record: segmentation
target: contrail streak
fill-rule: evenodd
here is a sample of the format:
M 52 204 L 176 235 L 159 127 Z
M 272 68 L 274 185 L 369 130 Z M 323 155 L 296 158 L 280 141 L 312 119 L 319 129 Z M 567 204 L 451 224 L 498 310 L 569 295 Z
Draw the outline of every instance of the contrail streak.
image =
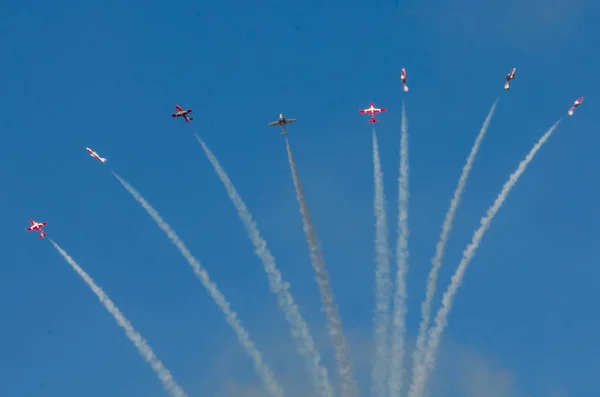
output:
M 516 171 L 510 175 L 509 179 L 504 185 L 500 193 L 493 204 L 488 210 L 486 216 L 481 219 L 481 224 L 474 234 L 472 240 L 463 253 L 463 257 L 457 269 L 452 277 L 450 286 L 444 294 L 442 300 L 442 305 L 437 314 L 435 320 L 435 326 L 429 332 L 429 337 L 427 349 L 424 354 L 423 361 L 417 369 L 410 391 L 409 396 L 414 397 L 421 396 L 425 388 L 428 374 L 435 366 L 436 354 L 441 338 L 443 331 L 447 325 L 447 318 L 452 307 L 453 299 L 461 283 L 470 260 L 474 257 L 477 249 L 485 233 L 489 228 L 494 217 L 506 199 L 511 190 L 541 147 L 549 138 L 560 122 L 562 120 L 558 120 L 538 141 L 524 159 L 520 163 Z
M 316 273 L 316 280 L 320 290 L 322 306 L 327 318 L 329 332 L 335 351 L 335 355 L 341 380 L 342 396 L 349 397 L 358 397 L 359 392 L 357 384 L 353 377 L 351 364 L 349 356 L 349 349 L 343 332 L 342 321 L 332 292 L 324 258 L 309 211 L 304 192 L 298 173 L 290 144 L 286 137 L 286 145 L 289 163 L 292 175 L 303 223 L 303 227 L 310 252 L 311 262 Z
M 377 136 L 373 127 L 372 138 L 373 142 L 374 182 L 375 193 L 374 198 L 374 210 L 376 218 L 376 238 L 375 242 L 376 252 L 376 307 L 374 319 L 375 333 L 375 355 L 372 376 L 372 396 L 386 397 L 386 384 L 389 366 L 389 337 L 391 288 L 388 237 L 388 232 L 385 207 L 386 203 L 384 191 L 383 174 L 381 168 Z
M 409 234 L 408 223 L 409 183 L 408 139 L 407 121 L 404 102 L 402 112 L 401 135 L 400 162 L 399 178 L 398 225 L 398 235 L 396 252 L 397 260 L 396 291 L 394 297 L 394 302 L 392 344 L 392 363 L 389 383 L 390 391 L 390 397 L 399 397 L 404 379 L 406 321 L 405 318 L 407 310 L 406 304 L 407 296 L 406 277 L 408 270 L 408 238 Z
M 281 273 L 277 267 L 274 258 L 267 247 L 266 241 L 261 237 L 257 226 L 245 204 L 226 173 L 212 152 L 198 135 L 196 137 L 221 180 L 241 219 L 255 248 L 255 254 L 262 260 L 266 274 L 267 273 L 271 291 L 276 294 L 281 308 L 284 312 L 285 316 L 291 327 L 291 333 L 296 342 L 298 351 L 304 358 L 314 384 L 319 394 L 324 397 L 333 397 L 333 390 L 330 384 L 327 371 L 320 363 L 321 358 L 307 326 L 300 313 L 289 290 L 289 283 L 283 281 Z
M 154 208 L 128 183 L 115 173 L 111 171 L 116 178 L 135 199 L 147 212 L 171 241 L 176 246 L 192 268 L 195 274 L 224 314 L 226 320 L 233 329 L 244 348 L 253 361 L 255 369 L 257 373 L 263 381 L 265 387 L 272 397 L 283 397 L 284 393 L 282 388 L 277 384 L 272 373 L 269 368 L 264 362 L 261 354 L 238 318 L 238 315 L 230 307 L 229 303 L 197 259 L 191 253 L 168 223 L 166 223 Z
M 413 354 L 413 373 L 419 367 L 425 347 L 425 342 L 430 321 L 432 300 L 435 294 L 439 270 L 442 264 L 442 260 L 452 226 L 455 214 L 459 205 L 462 194 L 480 146 L 487 131 L 498 101 L 498 98 L 492 106 L 488 114 L 476 139 L 462 171 L 459 181 L 443 223 L 439 241 L 436 246 L 436 251 L 433 259 L 426 286 L 426 296 L 421 305 L 421 320 L 416 344 L 416 348 Z
M 114 318 L 119 326 L 124 329 L 125 333 L 128 338 L 135 346 L 139 353 L 152 368 L 162 383 L 165 390 L 173 397 L 187 397 L 187 393 L 179 386 L 173 378 L 170 372 L 157 357 L 144 338 L 134 328 L 127 318 L 121 312 L 107 295 L 81 267 L 56 243 L 50 239 L 51 243 L 67 262 L 72 267 L 91 289 L 95 293 L 99 300 L 106 309 Z

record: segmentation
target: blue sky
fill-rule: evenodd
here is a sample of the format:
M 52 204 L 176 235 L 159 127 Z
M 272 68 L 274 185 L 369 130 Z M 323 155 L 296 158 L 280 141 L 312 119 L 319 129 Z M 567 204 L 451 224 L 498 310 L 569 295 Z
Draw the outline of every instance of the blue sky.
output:
M 508 0 L 491 4 L 462 0 L 446 5 L 434 1 L 336 2 L 309 1 L 304 4 L 225 1 L 203 5 L 185 0 L 174 3 L 39 1 L 5 3 L 0 21 L 2 91 L 0 109 L 3 226 L 0 274 L 0 390 L 6 396 L 165 396 L 160 383 L 89 289 L 47 242 L 25 232 L 29 218 L 49 222 L 46 231 L 99 283 L 143 335 L 189 395 L 264 395 L 250 362 L 214 304 L 175 248 L 109 172 L 110 167 L 139 190 L 181 236 L 232 304 L 277 375 L 294 396 L 305 388 L 308 380 L 260 263 L 231 203 L 193 135 L 197 132 L 216 154 L 252 212 L 327 362 L 333 380 L 335 373 L 282 138 L 277 128 L 266 127 L 279 113 L 299 119 L 289 136 L 361 380 L 362 395 L 368 395 L 374 297 L 374 232 L 371 128 L 358 110 L 371 102 L 388 109 L 377 126 L 386 186 L 391 243 L 395 241 L 398 162 L 401 108 L 405 100 L 410 136 L 410 252 L 408 324 L 411 338 L 415 338 L 426 278 L 443 219 L 467 154 L 494 99 L 501 98 L 468 183 L 450 240 L 437 291 L 444 290 L 466 244 L 505 181 L 538 138 L 559 118 L 565 118 L 516 186 L 485 237 L 458 294 L 443 341 L 435 389 L 440 397 L 488 395 L 497 397 L 591 395 L 596 391 L 600 324 L 596 316 L 598 216 L 595 210 L 600 198 L 596 99 L 600 84 L 597 43 L 600 6 L 590 0 L 560 1 L 547 5 L 535 0 Z M 191 125 L 170 117 L 176 103 L 194 109 Z M 503 77 L 514 66 L 518 71 L 510 92 L 502 90 Z M 83 149 L 89 145 L 109 160 L 104 165 L 91 159 Z M 400 91 L 400 68 L 407 68 L 410 93 Z M 569 119 L 566 110 L 582 94 L 587 99 Z

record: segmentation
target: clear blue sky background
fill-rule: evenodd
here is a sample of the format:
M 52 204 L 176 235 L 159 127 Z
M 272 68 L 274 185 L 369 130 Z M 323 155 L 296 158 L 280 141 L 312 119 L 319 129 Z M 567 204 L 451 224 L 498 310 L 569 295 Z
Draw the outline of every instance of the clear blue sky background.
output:
M 182 237 L 226 295 L 277 374 L 290 390 L 301 390 L 307 379 L 261 265 L 221 184 L 192 134 L 197 131 L 214 151 L 252 211 L 336 379 L 285 152 L 279 129 L 266 126 L 280 114 L 298 119 L 289 135 L 327 262 L 346 330 L 351 337 L 363 395 L 368 395 L 374 288 L 374 233 L 371 127 L 357 110 L 371 102 L 388 109 L 377 126 L 389 205 L 390 242 L 395 242 L 399 134 L 402 100 L 406 105 L 410 138 L 410 220 L 409 328 L 414 339 L 427 274 L 444 215 L 467 154 L 494 99 L 501 98 L 472 173 L 458 214 L 438 288 L 443 290 L 475 228 L 507 178 L 534 143 L 558 118 L 565 118 L 511 194 L 495 220 L 468 272 L 450 317 L 435 382 L 443 386 L 437 396 L 592 396 L 597 390 L 600 323 L 597 316 L 599 216 L 598 103 L 600 58 L 598 52 L 600 5 L 591 0 L 477 2 L 462 0 L 448 4 L 432 1 L 327 2 L 316 0 L 286 4 L 278 1 L 173 2 L 32 0 L 4 3 L 0 17 L 1 83 L 0 105 L 2 209 L 0 277 L 0 395 L 15 397 L 165 396 L 159 382 L 96 298 L 49 244 L 24 230 L 30 218 L 48 222 L 47 233 L 90 273 L 141 332 L 190 396 L 261 395 L 260 384 L 234 335 L 180 254 L 109 172 L 109 166 L 136 187 Z M 170 117 L 176 103 L 194 110 L 191 124 Z M 503 77 L 514 66 L 518 71 L 510 92 L 503 91 Z M 410 93 L 401 92 L 400 68 L 407 68 Z M 109 159 L 104 165 L 87 156 L 87 145 Z M 582 94 L 587 100 L 568 119 L 566 110 Z

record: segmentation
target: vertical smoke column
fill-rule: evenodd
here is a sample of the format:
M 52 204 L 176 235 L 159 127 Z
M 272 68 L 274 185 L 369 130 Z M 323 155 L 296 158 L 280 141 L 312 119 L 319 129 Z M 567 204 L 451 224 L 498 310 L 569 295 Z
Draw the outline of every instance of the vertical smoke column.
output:
M 373 146 L 374 176 L 375 193 L 374 198 L 374 209 L 376 220 L 376 238 L 375 242 L 376 252 L 376 307 L 374 319 L 375 333 L 375 355 L 372 376 L 372 396 L 377 397 L 385 397 L 387 393 L 387 380 L 390 361 L 389 356 L 389 337 L 391 288 L 389 255 L 388 232 L 385 207 L 386 203 L 384 191 L 383 173 L 382 173 L 376 132 L 374 127 L 372 132 Z
M 284 312 L 287 320 L 291 327 L 291 333 L 297 345 L 297 350 L 304 359 L 318 393 L 323 397 L 333 397 L 333 390 L 330 384 L 327 371 L 320 363 L 320 354 L 317 349 L 308 328 L 299 311 L 289 290 L 289 283 L 283 281 L 281 273 L 277 267 L 274 258 L 268 249 L 266 241 L 261 237 L 257 225 L 248 209 L 226 173 L 206 144 L 196 134 L 196 137 L 223 184 L 242 221 L 255 248 L 255 254 L 262 260 L 267 275 L 271 290 L 277 296 L 280 307 Z
M 401 133 L 399 183 L 398 219 L 397 262 L 396 287 L 394 298 L 391 371 L 389 384 L 390 390 L 390 397 L 399 397 L 401 391 L 404 375 L 405 355 L 406 315 L 407 309 L 406 305 L 407 295 L 406 277 L 408 270 L 408 239 L 409 235 L 408 222 L 409 184 L 408 141 L 407 121 L 404 103 L 403 102 L 402 114 Z
M 353 378 L 352 369 L 347 342 L 344 336 L 341 317 L 334 299 L 324 258 L 309 211 L 290 145 L 286 137 L 286 145 L 289 163 L 291 171 L 302 218 L 303 226 L 310 252 L 311 262 L 316 273 L 316 280 L 320 290 L 322 307 L 326 315 L 328 329 L 335 351 L 335 355 L 342 383 L 342 396 L 347 397 L 358 397 L 358 386 L 356 382 Z

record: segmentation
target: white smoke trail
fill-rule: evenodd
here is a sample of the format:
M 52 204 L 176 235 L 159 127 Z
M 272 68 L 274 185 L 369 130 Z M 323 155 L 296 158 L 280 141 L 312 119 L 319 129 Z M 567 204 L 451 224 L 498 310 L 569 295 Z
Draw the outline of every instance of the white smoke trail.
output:
M 443 331 L 447 325 L 447 318 L 451 310 L 454 296 L 460 286 L 470 260 L 474 257 L 477 250 L 485 233 L 489 228 L 494 217 L 506 199 L 511 190 L 541 147 L 548 139 L 561 121 L 559 119 L 538 141 L 524 159 L 520 163 L 516 171 L 510 175 L 509 179 L 504 185 L 500 193 L 493 204 L 488 210 L 486 216 L 481 219 L 481 224 L 474 234 L 472 240 L 463 253 L 463 257 L 457 269 L 451 279 L 451 284 L 443 296 L 442 301 L 442 306 L 436 315 L 435 322 L 435 326 L 429 332 L 429 337 L 427 349 L 424 353 L 423 361 L 417 369 L 410 391 L 409 396 L 414 397 L 419 397 L 423 395 L 427 379 L 428 374 L 435 366 L 436 355 Z
M 244 348 L 253 361 L 255 370 L 262 380 L 265 387 L 272 397 L 283 397 L 284 393 L 282 388 L 277 384 L 272 373 L 269 368 L 264 362 L 261 354 L 238 318 L 237 314 L 230 308 L 230 304 L 219 290 L 215 283 L 211 280 L 207 272 L 196 258 L 191 253 L 168 223 L 166 223 L 154 208 L 128 183 L 115 173 L 111 171 L 116 178 L 135 199 L 147 212 L 171 241 L 176 246 L 192 268 L 195 274 L 224 314 L 226 320 L 233 329 Z
M 372 376 L 372 396 L 386 397 L 387 391 L 386 384 L 389 367 L 389 337 L 391 289 L 389 255 L 388 232 L 385 207 L 386 203 L 384 191 L 383 174 L 381 168 L 377 136 L 374 127 L 372 134 L 373 146 L 374 176 L 375 193 L 374 198 L 374 208 L 376 219 L 376 238 L 375 242 L 376 250 L 376 307 L 374 319 L 375 335 L 375 355 Z
M 146 341 L 134 328 L 127 318 L 121 312 L 107 295 L 81 267 L 56 243 L 50 239 L 50 241 L 54 247 L 77 273 L 96 295 L 101 303 L 114 318 L 119 326 L 124 329 L 125 333 L 128 338 L 135 346 L 139 353 L 152 368 L 162 383 L 165 390 L 173 397 L 187 397 L 187 393 L 179 386 L 173 378 L 170 372 L 157 357 Z
M 408 141 L 407 121 L 404 102 L 402 112 L 401 135 L 400 162 L 399 178 L 398 225 L 398 233 L 396 254 L 397 258 L 396 291 L 394 297 L 393 328 L 392 339 L 392 363 L 389 383 L 390 391 L 390 397 L 399 397 L 404 379 L 406 321 L 405 317 L 407 310 L 406 304 L 407 296 L 406 277 L 408 270 L 408 239 L 409 235 L 408 222 L 409 184 Z
M 442 260 L 449 235 L 452 229 L 453 220 L 461 199 L 462 193 L 466 185 L 467 180 L 480 146 L 487 131 L 498 101 L 497 99 L 492 106 L 472 147 L 471 151 L 463 168 L 459 181 L 443 223 L 440 238 L 436 246 L 436 251 L 428 277 L 426 288 L 426 296 L 421 305 L 421 320 L 415 350 L 413 354 L 413 373 L 420 364 L 425 347 L 425 342 L 430 321 L 432 300 L 435 294 L 439 270 L 442 264 Z
M 311 262 L 316 273 L 316 279 L 321 295 L 321 299 L 323 310 L 326 314 L 328 329 L 335 351 L 335 355 L 341 380 L 342 396 L 349 397 L 358 397 L 359 392 L 357 384 L 353 377 L 351 364 L 349 356 L 349 349 L 343 332 L 342 321 L 332 292 L 324 258 L 309 211 L 304 192 L 298 173 L 290 144 L 286 137 L 286 145 L 289 163 L 292 175 L 303 223 L 303 227 L 310 252 Z
M 196 137 L 221 180 L 242 221 L 255 248 L 255 254 L 262 260 L 266 274 L 267 273 L 271 291 L 276 294 L 281 308 L 284 312 L 285 316 L 291 327 L 291 333 L 296 342 L 298 351 L 304 358 L 306 364 L 318 393 L 323 397 L 333 397 L 333 390 L 330 384 L 327 371 L 320 363 L 321 358 L 306 324 L 299 311 L 289 290 L 289 283 L 283 281 L 281 273 L 277 267 L 274 258 L 267 247 L 266 241 L 261 237 L 257 226 L 245 204 L 226 173 L 212 152 L 198 135 Z

